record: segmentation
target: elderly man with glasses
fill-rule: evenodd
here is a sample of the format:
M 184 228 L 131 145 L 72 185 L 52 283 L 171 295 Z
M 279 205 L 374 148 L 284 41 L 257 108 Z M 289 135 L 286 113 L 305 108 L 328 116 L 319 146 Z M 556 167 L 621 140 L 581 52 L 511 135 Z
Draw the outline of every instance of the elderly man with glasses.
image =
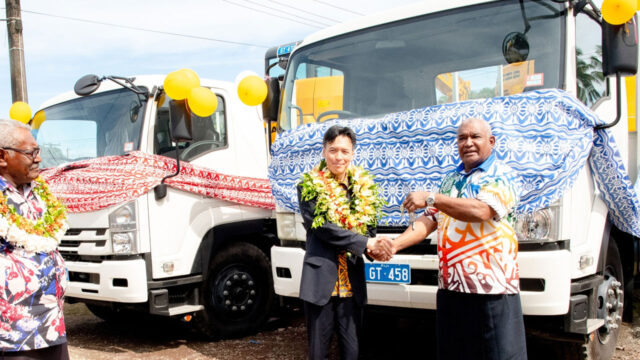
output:
M 69 359 L 63 313 L 63 295 L 67 280 L 67 270 L 56 247 L 67 228 L 65 208 L 50 192 L 45 182 L 39 178 L 40 150 L 27 125 L 11 120 L 0 120 L 0 353 L 0 358 L 39 359 Z

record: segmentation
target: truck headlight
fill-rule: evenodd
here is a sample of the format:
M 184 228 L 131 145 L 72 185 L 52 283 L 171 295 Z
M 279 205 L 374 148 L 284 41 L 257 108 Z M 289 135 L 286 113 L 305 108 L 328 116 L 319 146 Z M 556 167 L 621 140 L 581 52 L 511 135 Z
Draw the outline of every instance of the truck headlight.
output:
M 136 213 L 136 204 L 134 200 L 125 204 L 113 211 L 109 216 L 109 225 L 113 254 L 132 254 L 137 252 L 137 238 L 136 234 L 137 230 Z
M 523 243 L 526 242 L 550 242 L 558 240 L 558 206 L 553 206 L 530 213 L 518 215 L 516 222 L 515 229 L 519 242 Z
M 289 213 L 277 212 L 276 217 L 278 237 L 281 240 L 296 240 L 296 232 L 295 213 Z

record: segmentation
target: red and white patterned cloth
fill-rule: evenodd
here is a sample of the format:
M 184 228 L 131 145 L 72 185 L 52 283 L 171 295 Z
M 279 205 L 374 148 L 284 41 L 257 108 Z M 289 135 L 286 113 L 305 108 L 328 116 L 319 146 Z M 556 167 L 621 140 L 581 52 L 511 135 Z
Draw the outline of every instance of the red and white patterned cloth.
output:
M 123 156 L 110 156 L 76 162 L 69 165 L 44 170 L 41 175 L 48 183 L 52 192 L 67 206 L 69 212 L 73 213 L 93 211 L 134 199 L 146 193 L 160 183 L 164 176 L 175 173 L 176 167 L 176 160 L 158 155 L 152 155 L 136 151 Z M 267 179 L 262 179 L 227 175 L 181 161 L 180 174 L 165 181 L 168 186 L 209 197 L 230 201 L 245 205 L 269 209 L 275 209 L 275 202 L 271 192 L 271 185 Z

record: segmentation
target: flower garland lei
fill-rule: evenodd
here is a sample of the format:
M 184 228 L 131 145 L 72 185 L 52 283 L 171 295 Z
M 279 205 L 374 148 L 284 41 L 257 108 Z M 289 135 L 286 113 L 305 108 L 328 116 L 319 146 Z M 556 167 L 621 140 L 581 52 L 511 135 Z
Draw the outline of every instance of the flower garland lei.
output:
M 68 227 L 66 220 L 66 208 L 56 198 L 50 191 L 48 186 L 44 180 L 39 177 L 35 180 L 35 186 L 32 191 L 46 204 L 46 209 L 42 217 L 35 221 L 29 220 L 18 214 L 17 210 L 13 206 L 8 204 L 7 198 L 0 192 L 0 236 L 15 247 L 19 247 L 31 252 L 49 252 L 55 250 Z
M 347 169 L 348 185 L 352 195 L 351 203 L 347 200 L 346 191 L 326 167 L 326 161 L 322 160 L 313 170 L 304 174 L 301 184 L 301 193 L 303 200 L 308 201 L 315 198 L 316 204 L 312 228 L 321 227 L 326 220 L 346 229 L 365 236 L 368 226 L 375 226 L 382 207 L 386 203 L 379 195 L 378 185 L 373 182 L 373 176 L 361 167 L 351 166 Z

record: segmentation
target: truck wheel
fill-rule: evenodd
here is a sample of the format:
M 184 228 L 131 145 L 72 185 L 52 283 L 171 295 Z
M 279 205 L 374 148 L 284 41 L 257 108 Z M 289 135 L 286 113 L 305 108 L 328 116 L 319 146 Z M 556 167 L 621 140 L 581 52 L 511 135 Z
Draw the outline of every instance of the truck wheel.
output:
M 257 330 L 266 322 L 273 303 L 274 295 L 270 264 L 266 255 L 257 247 L 248 243 L 240 242 L 231 245 L 223 249 L 214 256 L 209 268 L 209 272 L 200 292 L 201 303 L 206 308 L 194 317 L 197 328 L 206 338 L 233 337 L 240 336 Z
M 608 247 L 604 272 L 604 280 L 597 290 L 595 307 L 598 318 L 604 318 L 605 324 L 597 330 L 588 335 L 587 339 L 582 348 L 584 355 L 584 359 L 595 360 L 606 360 L 611 359 L 615 350 L 621 323 L 624 303 L 624 293 L 622 285 L 624 283 L 622 265 L 618 249 L 616 244 L 613 238 L 611 238 Z

